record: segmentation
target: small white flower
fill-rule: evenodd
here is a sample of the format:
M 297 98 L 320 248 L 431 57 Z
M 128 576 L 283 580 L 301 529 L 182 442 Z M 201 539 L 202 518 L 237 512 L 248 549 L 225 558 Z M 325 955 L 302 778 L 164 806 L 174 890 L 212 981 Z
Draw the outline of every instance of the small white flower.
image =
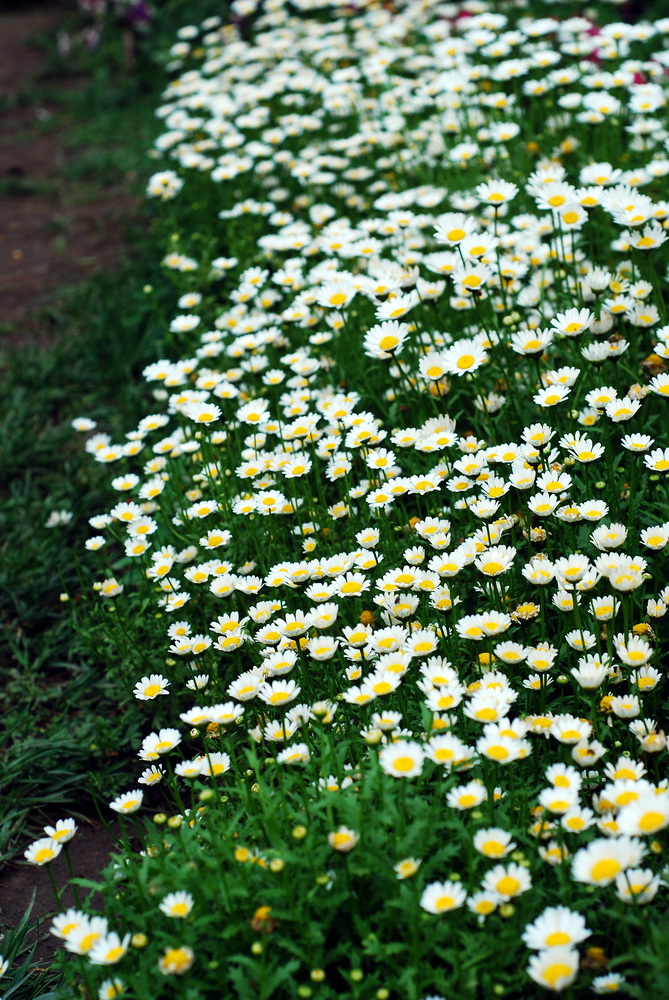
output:
M 125 793 L 117 797 L 113 802 L 109 803 L 109 807 L 113 810 L 121 814 L 131 814 L 137 811 L 141 807 L 144 793 L 139 788 L 130 792 Z

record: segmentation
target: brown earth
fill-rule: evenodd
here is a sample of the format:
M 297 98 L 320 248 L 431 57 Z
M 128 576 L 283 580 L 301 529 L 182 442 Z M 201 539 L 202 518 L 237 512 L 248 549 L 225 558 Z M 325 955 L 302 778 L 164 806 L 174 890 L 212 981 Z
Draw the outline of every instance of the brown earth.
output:
M 0 877 L 0 926 L 16 927 L 34 898 L 30 921 L 39 921 L 39 925 L 29 940 L 36 945 L 34 960 L 41 963 L 50 961 L 56 952 L 62 949 L 62 943 L 49 932 L 50 917 L 58 911 L 47 872 L 41 868 L 21 860 L 8 864 Z M 75 877 L 96 881 L 106 866 L 115 847 L 115 842 L 111 833 L 99 823 L 78 822 L 79 829 L 69 845 L 71 861 Z M 61 896 L 61 911 L 77 904 L 71 887 L 64 888 L 69 880 L 65 852 L 63 851 L 49 866 Z M 79 889 L 80 901 L 84 902 L 90 893 L 89 889 Z
M 138 211 L 140 202 L 123 191 L 96 189 L 93 201 L 67 179 L 67 165 L 77 154 L 65 143 L 72 124 L 63 121 L 57 102 L 41 99 L 30 90 L 39 83 L 43 95 L 46 83 L 53 94 L 85 85 L 87 79 L 74 77 L 39 80 L 45 65 L 44 53 L 34 43 L 35 35 L 58 35 L 66 12 L 75 6 L 62 0 L 48 0 L 42 3 L 24 2 L 8 13 L 0 13 L 0 99 L 5 106 L 0 127 L 0 328 L 6 333 L 5 344 L 18 346 L 45 341 L 46 328 L 35 319 L 36 312 L 55 301 L 57 289 L 75 284 L 117 263 L 123 254 L 123 232 L 128 222 Z

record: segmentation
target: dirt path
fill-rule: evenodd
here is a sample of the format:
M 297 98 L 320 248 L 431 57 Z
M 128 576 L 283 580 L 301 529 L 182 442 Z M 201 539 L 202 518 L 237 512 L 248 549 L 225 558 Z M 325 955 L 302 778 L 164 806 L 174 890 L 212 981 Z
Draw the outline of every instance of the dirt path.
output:
M 16 11 L 0 14 L 0 99 L 5 106 L 0 124 L 0 329 L 6 333 L 5 344 L 21 345 L 40 341 L 45 332 L 31 316 L 54 300 L 54 293 L 61 286 L 78 284 L 97 271 L 113 266 L 123 254 L 123 232 L 126 224 L 138 211 L 138 201 L 118 190 L 96 192 L 95 201 L 83 200 L 76 184 L 67 181 L 67 164 L 74 155 L 66 146 L 68 126 L 61 122 L 57 103 L 42 99 L 33 91 L 45 64 L 43 52 L 31 42 L 35 35 L 46 33 L 56 35 L 62 26 L 65 11 L 72 6 L 60 0 L 48 0 L 43 4 L 21 3 Z M 69 79 L 47 81 L 52 94 L 85 85 L 85 80 Z M 39 86 L 44 94 L 44 81 Z

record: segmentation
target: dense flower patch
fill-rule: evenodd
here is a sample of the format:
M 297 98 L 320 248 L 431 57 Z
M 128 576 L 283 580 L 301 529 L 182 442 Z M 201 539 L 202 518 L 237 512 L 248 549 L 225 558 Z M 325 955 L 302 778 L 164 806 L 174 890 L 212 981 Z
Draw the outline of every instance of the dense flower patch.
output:
M 546 995 L 543 991 L 649 996 L 669 980 L 660 927 L 666 918 L 666 645 L 669 458 L 669 321 L 666 302 L 668 22 L 596 25 L 582 16 L 534 16 L 524 4 L 438 3 L 317 7 L 236 1 L 234 24 L 213 20 L 181 30 L 160 115 L 166 125 L 153 154 L 162 161 L 147 190 L 159 205 L 169 243 L 164 259 L 179 292 L 168 355 L 145 369 L 156 405 L 120 443 L 94 432 L 85 445 L 97 461 L 113 465 L 116 502 L 90 519 L 101 564 L 91 614 L 119 646 L 119 681 L 147 722 L 128 790 L 109 803 L 128 832 L 106 884 L 104 917 L 83 907 L 57 915 L 53 925 L 93 996 L 430 998 Z M 29 848 L 29 861 L 46 864 L 74 834 L 67 820 Z M 153 814 L 141 853 L 129 841 L 141 810 Z

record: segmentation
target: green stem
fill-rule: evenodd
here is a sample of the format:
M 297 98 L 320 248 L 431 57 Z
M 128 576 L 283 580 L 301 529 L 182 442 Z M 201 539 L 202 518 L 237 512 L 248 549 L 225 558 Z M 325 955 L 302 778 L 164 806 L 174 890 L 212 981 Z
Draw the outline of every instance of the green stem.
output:
M 48 863 L 46 867 L 48 877 L 50 882 L 58 910 L 60 912 L 62 908 L 60 893 L 57 887 L 54 876 Z
M 78 908 L 82 907 L 77 887 L 74 882 L 74 873 L 69 848 L 69 843 L 64 844 L 64 850 L 67 868 L 70 878 L 70 882 L 72 889 L 75 902 Z

